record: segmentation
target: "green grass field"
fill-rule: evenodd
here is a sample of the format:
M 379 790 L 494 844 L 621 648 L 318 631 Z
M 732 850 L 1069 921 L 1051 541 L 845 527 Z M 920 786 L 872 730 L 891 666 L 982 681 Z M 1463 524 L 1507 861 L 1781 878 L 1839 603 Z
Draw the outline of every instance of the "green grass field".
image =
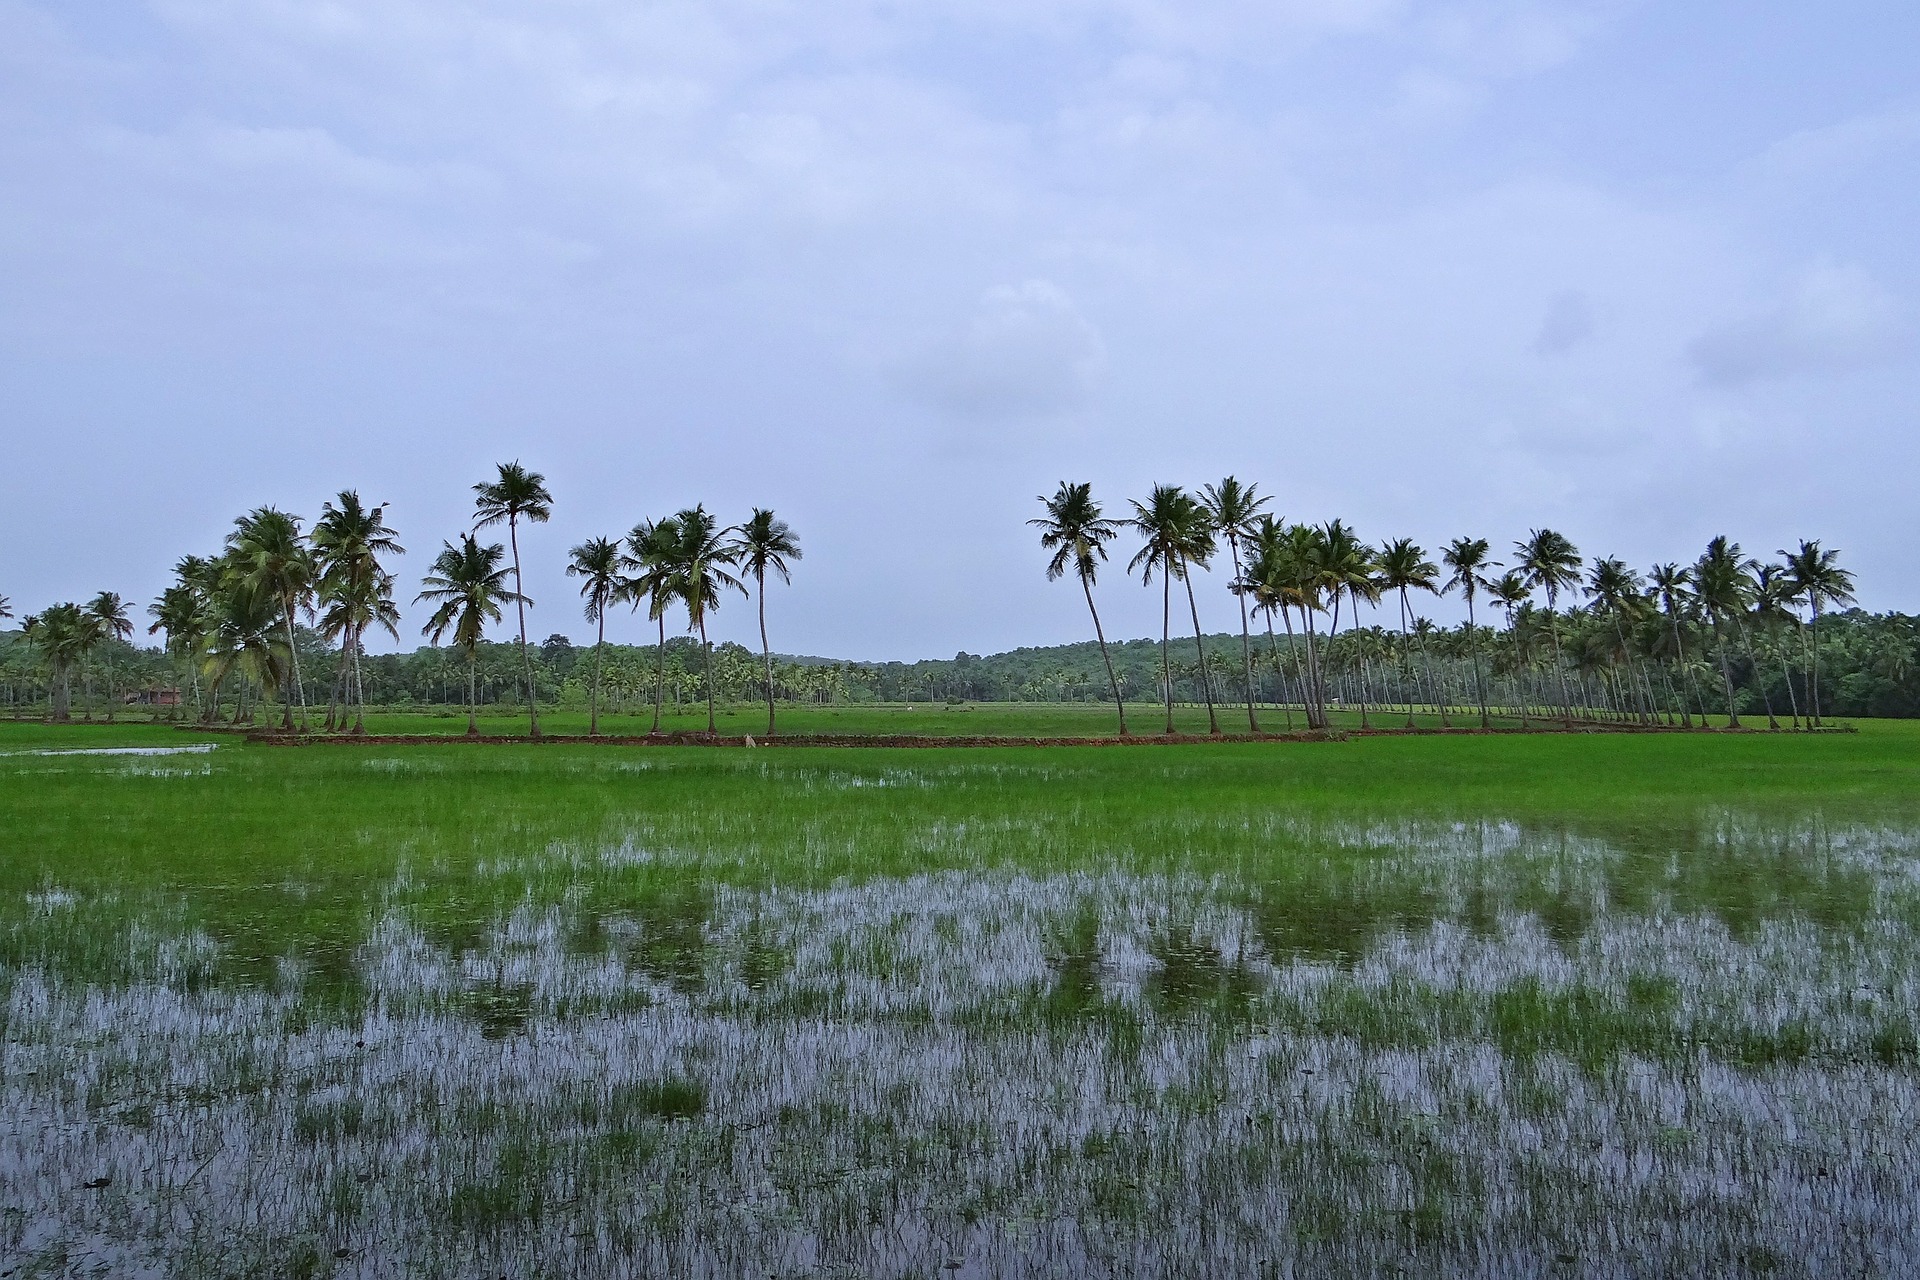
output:
M 1112 748 L 744 748 L 491 745 L 277 747 L 160 726 L 0 724 L 0 970 L 7 1008 L 0 1135 L 0 1269 L 47 1275 L 149 1266 L 179 1274 L 1257 1274 L 1900 1271 L 1920 1254 L 1912 1181 L 1920 1162 L 1920 723 L 1869 722 L 1834 735 L 1504 735 Z M 1100 727 L 1098 707 L 790 712 L 792 731 L 1070 734 Z M 374 733 L 464 721 L 393 717 Z M 204 745 L 194 754 L 75 754 Z

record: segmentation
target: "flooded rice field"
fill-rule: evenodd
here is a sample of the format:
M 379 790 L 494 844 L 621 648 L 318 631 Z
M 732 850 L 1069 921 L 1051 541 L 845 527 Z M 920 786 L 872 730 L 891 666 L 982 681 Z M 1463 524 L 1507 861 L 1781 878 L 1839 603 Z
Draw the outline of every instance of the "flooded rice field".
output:
M 812 884 L 725 884 L 641 838 L 565 843 L 484 865 L 500 909 L 467 930 L 437 926 L 406 867 L 372 890 L 348 948 L 289 947 L 247 982 L 223 979 L 222 942 L 156 898 L 151 911 L 49 882 L 6 909 L 20 959 L 6 970 L 0 1073 L 0 1271 L 17 1275 L 858 1276 L 1903 1275 L 1920 1268 L 1920 863 L 1914 830 L 1725 812 L 1706 814 L 1685 846 L 1615 842 L 1542 823 L 1279 820 L 1246 837 L 1295 849 L 1280 877 L 1100 866 L 1049 875 L 999 864 Z M 593 885 L 641 867 L 648 893 L 610 908 Z

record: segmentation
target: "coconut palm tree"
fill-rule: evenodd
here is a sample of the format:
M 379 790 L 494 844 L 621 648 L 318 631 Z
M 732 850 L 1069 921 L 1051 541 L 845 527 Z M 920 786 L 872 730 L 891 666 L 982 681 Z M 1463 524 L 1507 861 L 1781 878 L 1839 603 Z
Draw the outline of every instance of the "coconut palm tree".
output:
M 590 706 L 589 736 L 597 736 L 598 701 L 601 685 L 606 606 L 618 596 L 622 582 L 620 545 L 617 539 L 597 537 L 570 549 L 566 574 L 583 578 L 580 593 L 586 602 L 584 612 L 587 620 L 597 624 Z
M 295 633 L 296 614 L 301 607 L 310 603 L 317 575 L 315 557 L 302 535 L 299 518 L 271 507 L 261 507 L 235 520 L 236 529 L 227 540 L 227 554 L 234 567 L 250 584 L 273 595 L 281 604 L 294 696 L 300 703 L 303 728 L 306 722 L 306 702 L 299 667 Z M 293 729 L 292 700 L 283 701 L 283 729 Z
M 101 623 L 79 605 L 68 602 L 53 605 L 39 613 L 25 616 L 22 627 L 27 638 L 38 650 L 49 667 L 50 719 L 57 723 L 70 722 L 71 672 L 74 663 L 82 661 L 99 639 Z
M 1300 572 L 1291 551 L 1288 526 L 1268 513 L 1258 518 L 1249 542 L 1248 559 L 1241 576 L 1240 591 L 1253 597 L 1255 608 L 1265 614 L 1269 658 L 1282 685 L 1281 703 L 1289 733 L 1293 728 L 1290 700 L 1286 697 L 1284 672 L 1272 626 L 1273 616 L 1278 612 L 1288 635 L 1290 651 L 1295 658 L 1297 682 L 1302 692 L 1303 706 L 1312 725 L 1312 710 L 1306 699 L 1306 681 L 1291 623 L 1291 607 L 1299 598 Z
M 1397 592 L 1400 608 L 1402 636 L 1410 650 L 1412 645 L 1411 610 L 1408 593 L 1412 589 L 1421 589 L 1439 597 L 1439 567 L 1426 559 L 1424 549 L 1408 537 L 1388 542 L 1382 550 L 1377 561 L 1381 587 Z M 1415 726 L 1413 701 L 1410 697 L 1406 724 L 1409 729 Z
M 1654 598 L 1668 621 L 1673 642 L 1675 662 L 1680 666 L 1683 686 L 1681 697 L 1682 728 L 1691 728 L 1691 702 L 1689 692 L 1697 701 L 1697 691 L 1693 690 L 1690 669 L 1687 664 L 1681 625 L 1682 617 L 1690 608 L 1694 600 L 1693 590 L 1694 574 L 1691 568 L 1669 562 L 1655 565 L 1648 576 Z M 1702 702 L 1703 726 L 1705 712 Z
M 1818 625 L 1823 605 L 1846 605 L 1854 602 L 1854 578 L 1851 572 L 1838 566 L 1838 550 L 1823 548 L 1818 540 L 1802 540 L 1794 552 L 1780 551 L 1797 598 L 1806 602 L 1810 608 L 1812 621 L 1809 645 L 1811 684 L 1809 688 L 1809 713 L 1813 726 L 1822 725 L 1819 683 Z
M 1572 723 L 1571 707 L 1560 645 L 1557 602 L 1561 592 L 1578 585 L 1581 557 L 1573 544 L 1561 534 L 1548 529 L 1534 529 L 1525 541 L 1516 542 L 1517 566 L 1530 588 L 1542 591 L 1546 596 L 1549 628 L 1561 697 L 1563 723 L 1570 728 Z
M 1482 582 L 1483 587 L 1494 601 L 1502 606 L 1505 615 L 1509 637 L 1517 641 L 1517 612 L 1527 601 L 1530 590 L 1524 577 L 1519 570 L 1509 569 L 1498 578 Z M 1518 699 L 1522 728 L 1526 726 L 1528 718 L 1528 699 L 1523 688 Z
M 1258 494 L 1257 485 L 1243 485 L 1231 474 L 1216 485 L 1210 484 L 1203 491 L 1201 503 L 1215 534 L 1225 537 L 1228 542 L 1233 570 L 1232 589 L 1239 603 L 1242 626 L 1243 664 L 1250 732 L 1260 732 L 1256 716 L 1246 593 L 1242 590 L 1243 578 L 1241 543 L 1252 539 L 1262 510 L 1271 499 Z
M 466 654 L 468 673 L 469 738 L 477 736 L 477 702 L 476 683 L 477 647 L 488 625 L 501 620 L 503 603 L 517 602 L 517 593 L 506 585 L 507 568 L 502 566 L 505 550 L 498 542 L 482 547 L 471 534 L 465 534 L 459 547 L 447 541 L 423 581 L 423 589 L 415 598 L 415 603 L 432 603 L 437 606 L 422 632 L 436 646 L 450 631 L 453 645 Z
M 1154 574 L 1159 572 L 1163 585 L 1162 685 L 1165 701 L 1165 734 L 1175 733 L 1172 705 L 1172 669 L 1170 655 L 1170 584 L 1181 571 L 1178 545 L 1183 517 L 1182 504 L 1191 502 L 1178 486 L 1155 485 L 1146 503 L 1131 501 L 1135 514 L 1126 523 L 1143 537 L 1144 544 L 1128 563 L 1127 572 L 1141 571 L 1143 584 L 1150 587 Z
M 1615 634 L 1618 653 L 1627 666 L 1631 677 L 1634 673 L 1633 652 L 1627 641 L 1627 627 L 1643 613 L 1647 603 L 1641 576 L 1622 560 L 1614 556 L 1595 559 L 1588 573 L 1585 590 L 1596 611 L 1609 619 Z M 1637 717 L 1644 722 L 1650 716 L 1646 709 L 1636 709 Z M 1640 701 L 1636 684 L 1634 702 Z
M 270 591 L 250 581 L 238 570 L 229 564 L 221 588 L 209 599 L 207 663 L 212 705 L 217 707 L 220 687 L 236 671 L 249 678 L 264 691 L 278 692 L 288 677 L 290 650 L 278 633 L 281 601 Z M 242 696 L 236 700 L 232 724 L 252 715 L 242 683 Z
M 704 662 L 709 737 L 717 734 L 712 671 L 712 649 L 706 626 L 708 614 L 719 607 L 721 588 L 745 591 L 744 583 L 727 571 L 735 564 L 734 554 L 725 540 L 726 532 L 702 504 L 675 514 L 670 525 L 675 536 L 670 549 L 669 570 L 672 593 L 687 609 L 689 629 L 699 633 Z
M 537 695 L 527 642 L 525 611 L 527 603 L 521 573 L 521 562 L 517 544 L 517 525 L 523 519 L 531 524 L 546 523 L 550 518 L 553 501 L 542 475 L 529 471 L 517 462 L 497 464 L 496 479 L 475 484 L 475 531 L 503 521 L 508 523 L 513 562 L 515 602 L 519 620 L 519 643 L 530 721 L 530 736 L 536 739 L 541 736 L 537 710 Z
M 326 502 L 310 536 L 315 564 L 315 596 L 323 612 L 320 627 L 325 638 L 341 640 L 341 652 L 324 726 L 329 730 L 346 726 L 344 691 L 351 691 L 355 705 L 360 707 L 359 724 L 364 724 L 364 702 L 359 675 L 360 639 L 365 626 L 383 620 L 391 611 L 392 576 L 381 563 L 382 556 L 405 554 L 393 529 L 384 523 L 384 504 L 367 508 L 354 490 L 339 492 L 336 501 Z M 396 623 L 389 618 L 381 623 L 397 636 Z M 336 703 L 342 708 L 337 724 L 335 717 Z
M 1468 609 L 1468 637 L 1482 728 L 1490 728 L 1490 714 L 1479 652 L 1475 605 L 1476 593 L 1488 585 L 1483 574 L 1499 565 L 1489 560 L 1490 546 L 1487 539 L 1457 537 L 1442 551 L 1442 559 L 1450 573 L 1441 591 L 1460 588 Z
M 1791 723 L 1796 731 L 1800 727 L 1798 705 L 1784 648 L 1779 642 L 1778 633 L 1788 625 L 1799 625 L 1794 606 L 1799 596 L 1789 568 L 1783 565 L 1759 564 L 1755 568 L 1753 606 L 1744 624 L 1748 640 L 1748 656 L 1754 667 L 1756 683 L 1761 690 L 1770 730 L 1777 731 L 1779 727 L 1773 710 L 1760 663 L 1762 649 L 1771 649 L 1778 660 L 1789 695 Z
M 176 661 L 191 666 L 197 657 L 204 637 L 203 606 L 193 589 L 183 582 L 164 589 L 160 597 L 148 607 L 148 613 L 154 620 L 148 629 L 149 636 L 165 631 L 165 652 Z
M 97 625 L 97 644 L 112 639 L 124 642 L 130 640 L 133 632 L 133 624 L 127 613 L 126 603 L 118 594 L 110 591 L 102 591 L 84 606 L 85 612 Z M 110 662 L 107 666 L 107 705 L 106 718 L 109 723 L 114 722 L 117 687 Z
M 1090 483 L 1061 482 L 1052 498 L 1038 497 L 1047 515 L 1029 520 L 1029 525 L 1040 529 L 1042 549 L 1054 551 L 1045 572 L 1048 581 L 1057 581 L 1071 567 L 1081 585 L 1091 614 L 1118 715 L 1120 736 L 1129 736 L 1123 698 L 1091 591 L 1097 575 L 1098 564 L 1108 559 L 1105 544 L 1118 536 L 1118 523 L 1104 518 L 1100 506 L 1091 498 Z
M 1713 538 L 1694 567 L 1694 579 L 1697 598 L 1711 625 L 1719 658 L 1730 728 L 1740 728 L 1728 652 L 1732 639 L 1727 633 L 1745 613 L 1752 601 L 1755 588 L 1752 572 L 1755 562 L 1742 556 L 1740 545 L 1721 535 Z
M 1358 625 L 1357 616 L 1361 601 L 1377 602 L 1381 590 L 1372 548 L 1362 542 L 1342 520 L 1334 519 L 1318 529 L 1313 540 L 1313 570 L 1318 587 L 1326 593 L 1332 609 L 1329 626 L 1329 661 L 1335 654 L 1334 645 L 1338 632 L 1340 598 L 1345 593 L 1351 605 L 1350 632 Z M 1359 702 L 1362 728 L 1370 728 L 1368 700 L 1364 693 Z M 1342 652 L 1354 649 L 1352 645 L 1342 646 Z
M 654 689 L 654 714 L 650 735 L 660 735 L 666 671 L 665 617 L 674 599 L 672 563 L 680 532 L 673 517 L 657 521 L 642 521 L 631 530 L 626 541 L 627 553 L 623 558 L 623 567 L 633 572 L 623 581 L 622 596 L 637 610 L 644 599 L 648 609 L 648 617 L 658 625 Z
M 790 562 L 803 558 L 799 543 L 790 526 L 767 509 L 754 508 L 748 520 L 736 527 L 734 539 L 728 549 L 735 561 L 754 578 L 763 654 L 768 713 L 767 737 L 775 735 L 774 672 L 766 626 L 766 578 L 769 569 L 777 572 L 783 582 L 790 583 Z

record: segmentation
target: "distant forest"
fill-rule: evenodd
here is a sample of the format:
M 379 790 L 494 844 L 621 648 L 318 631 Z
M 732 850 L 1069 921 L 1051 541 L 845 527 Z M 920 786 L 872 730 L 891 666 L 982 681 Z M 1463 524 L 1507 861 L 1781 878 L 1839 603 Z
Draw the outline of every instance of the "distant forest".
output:
M 1088 642 L 912 662 L 860 662 L 818 657 L 775 655 L 775 695 L 789 703 L 1029 701 L 1100 702 L 1109 696 L 1098 643 Z M 1854 609 L 1823 616 L 1819 635 L 1821 703 L 1833 714 L 1874 717 L 1920 717 L 1920 617 Z M 1363 692 L 1379 706 L 1405 701 L 1405 694 L 1466 706 L 1471 700 L 1471 670 L 1465 626 L 1430 631 L 1416 652 L 1393 630 L 1363 627 L 1341 634 L 1334 645 L 1351 644 L 1356 658 L 1377 666 L 1370 686 L 1340 686 L 1342 701 L 1358 703 Z M 185 692 L 194 673 L 160 649 L 113 640 L 99 646 L 75 680 L 75 713 L 99 716 L 153 702 L 161 690 Z M 410 653 L 364 655 L 367 702 L 377 707 L 458 706 L 465 702 L 465 659 L 448 648 L 421 647 Z M 1763 714 L 1769 705 L 1783 717 L 1807 702 L 1806 675 L 1764 644 L 1735 662 L 1734 678 L 1742 713 Z M 547 707 L 585 707 L 593 648 L 555 634 L 532 650 L 536 688 Z M 46 706 L 49 693 L 47 666 L 18 631 L 0 632 L 0 714 L 23 715 Z M 608 643 L 603 653 L 604 708 L 637 712 L 651 704 L 657 647 Z M 715 700 L 742 704 L 763 696 L 761 657 L 739 644 L 715 645 L 713 673 Z M 1160 641 L 1142 638 L 1109 644 L 1117 677 L 1129 701 L 1160 698 Z M 1255 633 L 1255 696 L 1265 702 L 1299 698 L 1292 671 L 1303 645 Z M 517 705 L 519 657 L 514 643 L 481 642 L 476 651 L 480 703 Z M 705 700 L 698 639 L 677 636 L 666 643 L 666 702 L 685 707 Z M 1222 633 L 1203 640 L 1216 696 L 1243 697 L 1239 635 Z M 1176 701 L 1197 703 L 1203 698 L 1195 642 L 1189 636 L 1170 643 Z M 1528 664 L 1506 632 L 1480 628 L 1481 653 L 1492 668 L 1510 672 Z M 298 630 L 301 659 L 315 668 L 338 653 L 316 630 Z M 1576 672 L 1581 668 L 1578 615 L 1569 634 Z

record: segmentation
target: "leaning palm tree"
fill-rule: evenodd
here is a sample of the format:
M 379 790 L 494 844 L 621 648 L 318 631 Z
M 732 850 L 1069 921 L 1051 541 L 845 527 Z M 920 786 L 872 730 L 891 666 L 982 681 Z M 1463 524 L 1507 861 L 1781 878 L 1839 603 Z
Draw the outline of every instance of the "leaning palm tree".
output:
M 97 625 L 99 643 L 111 639 L 123 642 L 130 640 L 134 629 L 123 598 L 111 591 L 101 591 L 85 607 L 85 611 Z M 109 661 L 107 673 L 108 696 L 106 718 L 109 723 L 114 722 L 117 688 Z
M 1185 578 L 1187 559 L 1182 549 L 1193 541 L 1195 526 L 1204 520 L 1196 503 L 1176 485 L 1155 485 L 1146 503 L 1133 501 L 1134 516 L 1126 523 L 1143 537 L 1144 543 L 1128 564 L 1128 572 L 1141 571 L 1143 584 L 1149 586 L 1156 571 L 1160 574 L 1163 585 L 1162 683 L 1165 701 L 1165 734 L 1175 733 L 1172 705 L 1173 668 L 1170 656 L 1170 584 L 1176 578 Z
M 445 542 L 414 602 L 436 603 L 437 607 L 422 631 L 434 645 L 451 631 L 453 645 L 465 653 L 468 670 L 469 737 L 477 737 L 477 703 L 476 684 L 477 648 L 488 624 L 501 620 L 503 603 L 518 602 L 518 593 L 506 587 L 507 570 L 501 563 L 506 551 L 498 542 L 482 547 L 471 534 L 466 534 L 458 547 Z
M 1577 548 L 1563 535 L 1549 529 L 1531 530 L 1527 540 L 1515 544 L 1519 570 L 1530 588 L 1541 590 L 1546 596 L 1549 628 L 1560 692 L 1564 726 L 1571 728 L 1572 710 L 1561 653 L 1557 606 L 1560 592 L 1578 585 L 1581 558 Z
M 690 630 L 699 633 L 704 663 L 709 737 L 717 734 L 711 648 L 706 626 L 708 614 L 718 607 L 723 586 L 744 592 L 744 584 L 727 571 L 736 561 L 725 539 L 725 532 L 702 504 L 675 514 L 672 521 L 675 538 L 670 550 L 669 569 L 672 594 L 685 606 Z
M 1403 641 L 1410 650 L 1413 644 L 1411 622 L 1412 612 L 1407 592 L 1412 589 L 1421 589 L 1436 596 L 1440 594 L 1438 566 L 1426 559 L 1424 549 L 1408 537 L 1388 542 L 1379 555 L 1377 563 L 1382 588 L 1396 592 L 1399 600 Z M 1412 729 L 1415 725 L 1413 700 L 1409 698 L 1406 726 Z
M 585 618 L 598 626 L 594 655 L 594 665 L 590 704 L 589 737 L 598 735 L 597 713 L 601 682 L 606 607 L 618 595 L 622 582 L 620 574 L 621 556 L 618 539 L 595 537 L 571 549 L 566 573 L 583 579 L 580 593 L 585 600 Z
M 1488 540 L 1464 537 L 1457 537 L 1442 551 L 1442 559 L 1450 573 L 1442 588 L 1443 592 L 1458 587 L 1462 593 L 1468 608 L 1468 637 L 1482 728 L 1490 728 L 1490 715 L 1479 653 L 1478 630 L 1475 618 L 1475 601 L 1477 592 L 1489 586 L 1483 574 L 1499 565 L 1489 559 L 1490 549 Z
M 1846 605 L 1854 602 L 1854 579 L 1851 572 L 1838 566 L 1838 550 L 1823 548 L 1818 540 L 1802 540 L 1795 552 L 1780 551 L 1797 598 L 1806 602 L 1811 610 L 1811 637 L 1808 645 L 1810 661 L 1809 712 L 1812 724 L 1817 727 L 1822 724 L 1819 685 L 1818 623 L 1824 605 Z
M 790 583 L 790 561 L 804 558 L 799 543 L 790 526 L 767 509 L 754 508 L 749 519 L 736 528 L 734 539 L 727 549 L 737 563 L 753 576 L 762 642 L 768 713 L 767 737 L 775 735 L 774 673 L 766 627 L 766 579 L 769 568 L 777 573 L 783 582 Z
M 1257 494 L 1257 485 L 1243 485 L 1231 474 L 1218 484 L 1205 486 L 1200 503 L 1211 524 L 1213 532 L 1227 538 L 1233 569 L 1233 579 L 1230 585 L 1239 602 L 1242 626 L 1243 666 L 1250 731 L 1257 734 L 1259 730 L 1256 714 L 1246 593 L 1243 588 L 1242 542 L 1253 540 L 1260 514 L 1271 498 Z
M 497 479 L 475 484 L 476 508 L 475 531 L 503 521 L 508 522 L 513 562 L 515 600 L 519 625 L 519 643 L 530 721 L 530 736 L 537 739 L 541 736 L 538 719 L 536 690 L 527 641 L 525 614 L 526 603 L 517 542 L 517 523 L 523 519 L 535 524 L 547 522 L 551 514 L 552 498 L 541 475 L 528 470 L 516 462 L 497 464 Z
M 303 728 L 306 720 L 306 700 L 299 667 L 294 624 L 298 609 L 310 602 L 317 575 L 315 558 L 302 536 L 299 518 L 271 507 L 261 507 L 235 520 L 236 529 L 227 540 L 228 555 L 235 569 L 258 589 L 269 592 L 280 602 L 291 669 L 292 693 L 300 703 Z M 283 729 L 293 729 L 292 700 L 284 700 Z
M 1738 729 L 1740 725 L 1729 661 L 1730 631 L 1752 602 L 1754 587 L 1752 572 L 1754 562 L 1742 556 L 1740 545 L 1721 535 L 1711 540 L 1693 570 L 1697 598 L 1711 625 L 1720 664 L 1730 728 Z
M 1039 496 L 1047 515 L 1027 521 L 1041 530 L 1041 547 L 1054 552 L 1046 571 L 1047 581 L 1057 581 L 1071 567 L 1083 588 L 1118 712 L 1120 736 L 1128 736 L 1124 702 L 1091 591 L 1097 575 L 1098 564 L 1107 558 L 1105 544 L 1118 535 L 1117 522 L 1103 518 L 1101 508 L 1090 496 L 1090 483 L 1061 482 L 1053 498 Z

